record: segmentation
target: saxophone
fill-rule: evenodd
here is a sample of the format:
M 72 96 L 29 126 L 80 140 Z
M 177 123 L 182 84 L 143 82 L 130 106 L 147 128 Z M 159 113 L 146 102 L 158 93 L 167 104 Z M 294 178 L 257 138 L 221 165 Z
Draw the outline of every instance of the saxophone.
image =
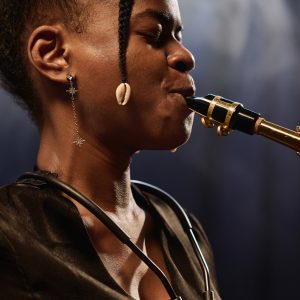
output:
M 202 124 L 207 128 L 217 127 L 217 134 L 220 136 L 227 136 L 233 130 L 237 130 L 252 135 L 257 134 L 265 137 L 290 148 L 296 151 L 299 156 L 300 154 L 300 126 L 296 126 L 296 131 L 291 130 L 270 122 L 263 118 L 260 114 L 245 108 L 241 103 L 232 101 L 223 97 L 210 94 L 204 97 L 186 97 L 186 101 L 189 108 L 196 113 L 200 115 Z

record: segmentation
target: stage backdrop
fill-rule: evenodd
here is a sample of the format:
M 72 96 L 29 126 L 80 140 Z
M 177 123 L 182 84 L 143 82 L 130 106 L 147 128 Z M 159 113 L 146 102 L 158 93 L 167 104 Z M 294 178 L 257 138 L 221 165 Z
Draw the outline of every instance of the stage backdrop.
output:
M 192 136 L 189 142 L 179 149 L 177 153 L 144 151 L 137 155 L 133 163 L 133 177 L 153 183 L 165 189 L 201 219 L 214 249 L 221 293 L 224 300 L 266 300 L 299 299 L 298 291 L 300 263 L 300 203 L 299 199 L 300 159 L 293 151 L 259 137 L 248 136 L 235 131 L 228 137 L 217 137 L 215 129 L 204 129 L 196 118 Z M 181 4 L 185 28 L 184 41 L 196 57 L 197 67 L 193 73 L 197 84 L 197 95 L 213 93 L 243 102 L 245 106 L 259 112 L 268 119 L 290 128 L 300 124 L 300 52 L 299 20 L 300 14 L 299 1 L 285 0 L 182 0 Z M 4 91 L 0 91 L 0 184 L 12 182 L 21 172 L 32 169 L 37 148 L 37 132 L 24 114 Z

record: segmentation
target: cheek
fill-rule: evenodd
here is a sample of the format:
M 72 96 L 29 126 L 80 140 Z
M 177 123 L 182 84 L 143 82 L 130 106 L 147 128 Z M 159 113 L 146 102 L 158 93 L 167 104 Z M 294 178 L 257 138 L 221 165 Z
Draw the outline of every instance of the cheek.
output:
M 85 92 L 85 97 L 83 98 L 89 99 L 101 96 L 105 98 L 113 94 L 113 87 L 115 87 L 118 81 L 119 76 L 118 69 L 118 64 L 116 55 L 114 50 L 108 51 L 91 48 L 92 49 L 86 49 L 83 60 L 79 60 L 79 77 L 82 88 Z
M 153 123 L 155 118 L 157 118 L 156 123 L 166 115 L 168 114 L 167 107 L 164 107 L 167 94 L 162 88 L 162 84 L 168 72 L 168 68 L 166 64 L 166 59 L 163 51 L 152 49 L 144 43 L 139 47 L 137 42 L 134 50 L 128 49 L 128 57 L 127 61 L 128 69 L 128 80 L 132 89 L 132 93 L 131 102 L 135 119 L 141 124 L 149 127 L 149 123 Z
M 166 75 L 168 70 L 167 61 L 164 52 L 161 50 L 154 49 L 149 46 L 143 42 L 139 41 L 135 42 L 133 38 L 133 46 L 128 48 L 127 59 L 128 80 L 134 92 L 134 95 L 138 98 L 144 98 L 143 102 L 153 102 L 153 96 L 157 96 L 162 93 L 161 85 Z
M 118 59 L 118 46 L 117 41 L 113 41 L 106 47 L 104 43 L 98 47 L 85 45 L 77 55 L 76 60 L 77 80 L 79 93 L 78 94 L 78 113 L 80 116 L 81 128 L 86 128 L 89 132 L 95 136 L 103 135 L 110 130 L 112 116 L 118 116 L 117 108 L 118 108 L 115 92 L 116 88 L 120 83 L 120 77 Z
M 111 38 L 107 39 L 108 40 L 94 42 L 84 41 L 77 47 L 78 51 L 75 55 L 74 62 L 74 67 L 76 74 L 79 92 L 79 99 L 82 106 L 91 113 L 97 107 L 106 107 L 105 103 L 110 103 L 112 98 L 115 97 L 115 92 L 116 86 L 120 83 L 120 79 L 118 61 L 118 42 Z
M 153 148 L 163 148 L 167 149 L 178 146 L 186 141 L 190 134 L 193 121 L 193 115 L 186 105 L 186 103 L 181 96 L 173 94 L 168 94 L 163 86 L 165 81 L 170 75 L 166 57 L 163 50 L 154 49 L 141 42 L 137 39 L 134 50 L 128 49 L 128 57 L 127 61 L 128 69 L 128 80 L 132 88 L 132 96 L 130 101 L 131 111 L 131 120 L 134 120 L 136 131 L 138 132 L 137 136 L 142 136 L 147 137 L 146 147 Z

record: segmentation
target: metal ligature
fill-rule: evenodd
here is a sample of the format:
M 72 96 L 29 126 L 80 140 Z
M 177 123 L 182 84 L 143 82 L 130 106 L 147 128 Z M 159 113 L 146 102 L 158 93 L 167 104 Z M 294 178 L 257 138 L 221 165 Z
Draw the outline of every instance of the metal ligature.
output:
M 296 132 L 265 120 L 260 114 L 247 109 L 240 103 L 231 101 L 220 96 L 216 96 L 211 94 L 204 97 L 186 97 L 187 104 L 189 108 L 201 116 L 201 122 L 205 127 L 210 128 L 217 126 L 217 134 L 220 136 L 227 136 L 231 130 L 238 130 L 251 135 L 258 134 L 295 150 L 299 156 L 300 154 L 300 126 L 296 126 Z

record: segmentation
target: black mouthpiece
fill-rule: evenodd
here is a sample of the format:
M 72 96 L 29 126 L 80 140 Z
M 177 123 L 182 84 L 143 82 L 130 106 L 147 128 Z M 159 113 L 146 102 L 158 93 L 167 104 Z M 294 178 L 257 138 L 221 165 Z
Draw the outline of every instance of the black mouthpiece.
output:
M 255 124 L 257 120 L 260 116 L 260 114 L 244 108 L 242 104 L 227 99 L 222 97 L 210 94 L 204 97 L 187 97 L 186 99 L 188 107 L 192 110 L 199 114 L 203 117 L 207 118 L 216 124 L 221 125 L 227 125 L 231 129 L 238 130 L 251 135 L 255 133 Z

